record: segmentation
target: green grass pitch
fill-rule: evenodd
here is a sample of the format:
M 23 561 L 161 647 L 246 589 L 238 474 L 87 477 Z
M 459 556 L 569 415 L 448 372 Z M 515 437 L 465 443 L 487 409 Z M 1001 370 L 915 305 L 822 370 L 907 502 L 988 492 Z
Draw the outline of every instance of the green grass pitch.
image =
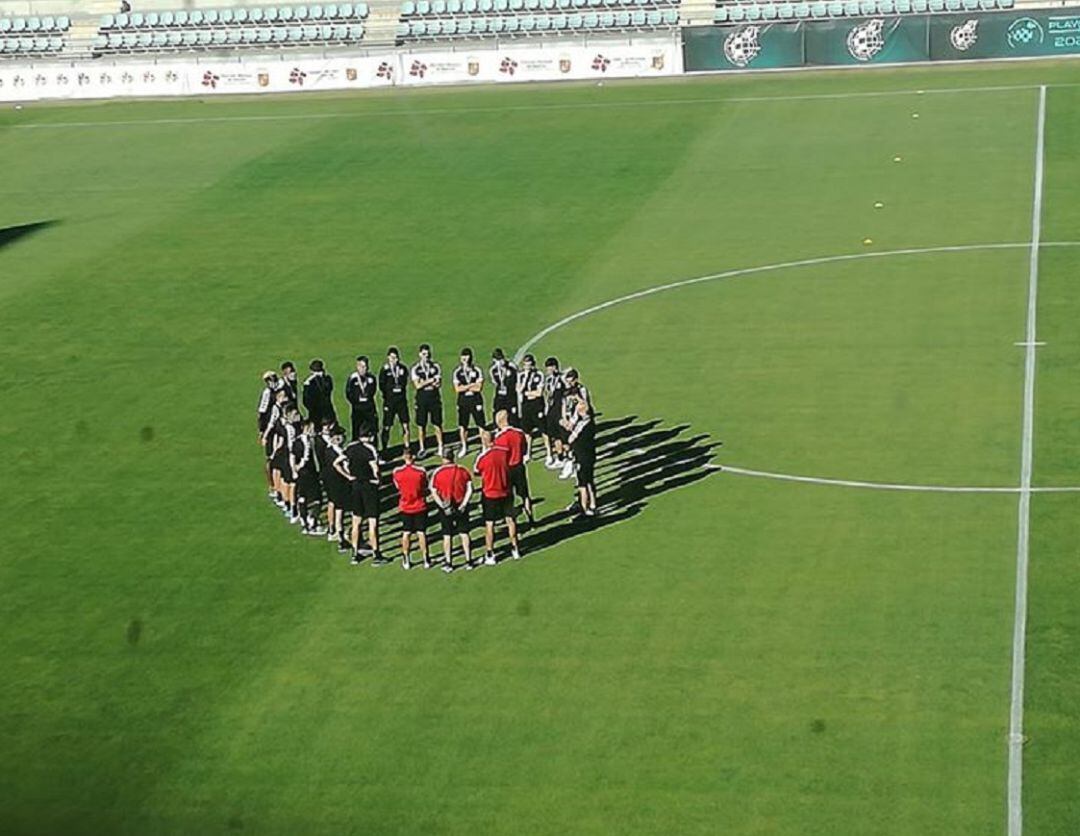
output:
M 1036 64 L 609 84 L 30 107 L 0 113 L 0 230 L 51 220 L 33 233 L 0 237 L 0 367 L 3 371 L 0 597 L 0 831 L 8 833 L 495 833 L 980 834 L 1004 832 L 1017 520 L 1017 495 L 885 492 L 703 472 L 702 462 L 829 478 L 940 485 L 1018 485 L 1029 255 L 1023 247 L 893 255 L 774 270 L 662 292 L 573 321 L 536 344 L 581 368 L 607 420 L 656 430 L 646 445 L 695 440 L 694 477 L 653 489 L 620 524 L 554 540 L 519 563 L 460 575 L 352 568 L 325 543 L 301 539 L 266 502 L 253 420 L 261 370 L 286 359 L 325 358 L 341 390 L 353 356 L 429 340 L 448 367 L 460 346 L 517 348 L 545 326 L 606 299 L 681 279 L 802 259 L 932 247 L 1028 242 L 1031 230 L 1037 88 L 1048 83 L 1043 241 L 1079 241 L 1080 97 L 1075 64 Z M 1032 497 L 1024 798 L 1028 834 L 1080 833 L 1080 736 L 1079 495 Z M 1080 486 L 1079 250 L 1045 247 L 1040 270 L 1034 485 Z M 534 470 L 544 514 L 567 502 L 567 486 Z

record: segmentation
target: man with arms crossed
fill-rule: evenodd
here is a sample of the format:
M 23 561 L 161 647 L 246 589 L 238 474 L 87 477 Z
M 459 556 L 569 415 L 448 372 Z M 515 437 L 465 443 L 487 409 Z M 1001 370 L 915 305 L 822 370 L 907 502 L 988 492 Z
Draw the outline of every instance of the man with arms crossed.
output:
M 367 356 L 361 355 L 356 358 L 356 369 L 347 380 L 345 394 L 351 408 L 351 418 L 352 440 L 358 440 L 363 433 L 373 438 L 378 435 L 378 421 L 375 403 L 375 397 L 377 382 L 369 370 L 369 362 Z
M 438 453 L 441 457 L 443 450 L 443 411 L 441 397 L 442 374 L 440 364 L 432 360 L 430 345 L 425 343 L 419 346 L 419 361 L 412 367 L 410 376 L 416 391 L 416 422 L 418 429 L 419 449 L 417 457 L 422 459 L 426 454 L 426 428 L 429 421 L 433 425 L 438 447 Z
M 494 390 L 493 401 L 493 411 L 506 410 L 513 423 L 517 423 L 517 369 L 512 362 L 507 359 L 501 348 L 494 348 L 492 356 L 492 364 L 489 371 Z
M 430 490 L 432 499 L 438 508 L 442 533 L 444 556 L 443 571 L 449 573 L 453 571 L 453 535 L 459 535 L 465 559 L 464 567 L 468 570 L 473 567 L 470 542 L 468 505 L 473 491 L 469 470 L 455 463 L 454 449 L 447 448 L 442 455 L 442 465 L 433 472 Z
M 544 374 L 535 367 L 535 357 L 531 354 L 526 354 L 522 360 L 522 366 L 519 372 L 517 384 L 520 424 L 527 436 L 529 444 L 526 459 L 531 458 L 531 447 L 533 438 L 536 432 L 542 433 L 546 449 L 547 459 L 551 458 L 550 442 L 546 432 L 544 393 Z
M 397 347 L 391 346 L 387 352 L 387 361 L 379 372 L 379 388 L 383 398 L 383 424 L 381 440 L 381 448 L 385 452 L 389 443 L 390 435 L 395 419 L 401 422 L 403 438 L 403 449 L 409 449 L 411 442 L 407 398 L 408 369 L 400 361 L 400 355 Z
M 475 462 L 474 471 L 482 479 L 482 505 L 485 528 L 485 565 L 494 566 L 497 562 L 494 553 L 494 530 L 496 521 L 505 520 L 514 559 L 520 559 L 521 555 L 518 547 L 517 528 L 512 512 L 512 500 L 510 492 L 508 452 L 504 447 L 495 446 L 492 433 L 484 428 L 480 433 L 482 449 Z
M 402 568 L 408 571 L 412 566 L 410 557 L 412 534 L 416 533 L 425 570 L 431 568 L 426 532 L 427 520 L 426 494 L 427 490 L 427 476 L 424 469 L 415 464 L 415 458 L 410 448 L 404 451 L 404 464 L 393 471 L 393 481 L 399 493 L 398 507 L 402 523 Z
M 472 349 L 467 347 L 462 349 L 460 356 L 460 364 L 455 370 L 453 376 L 454 389 L 457 394 L 457 407 L 460 442 L 460 456 L 464 457 L 467 452 L 468 428 L 470 421 L 474 422 L 479 430 L 485 424 L 482 391 L 484 379 L 483 372 L 475 365 Z
M 524 431 L 510 424 L 510 418 L 506 410 L 499 410 L 495 416 L 497 431 L 495 437 L 495 444 L 506 449 L 508 454 L 509 480 L 513 494 L 522 500 L 524 511 L 530 523 L 535 523 L 526 470 L 528 440 Z M 511 513 L 513 510 L 513 497 L 511 497 Z

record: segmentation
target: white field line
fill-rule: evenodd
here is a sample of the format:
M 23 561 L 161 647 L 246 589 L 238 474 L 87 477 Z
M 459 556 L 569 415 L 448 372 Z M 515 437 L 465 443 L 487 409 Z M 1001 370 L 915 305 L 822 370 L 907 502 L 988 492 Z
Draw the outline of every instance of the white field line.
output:
M 1000 249 L 1027 249 L 1032 246 L 1030 242 L 1014 243 L 991 243 L 902 249 L 876 252 L 866 252 L 811 258 L 747 268 L 740 268 L 677 281 L 655 286 L 624 295 L 592 306 L 564 317 L 533 335 L 515 352 L 517 361 L 540 341 L 555 331 L 575 321 L 615 306 L 664 292 L 703 283 L 780 270 L 865 259 L 884 258 L 896 256 L 964 252 Z M 1040 247 L 1065 247 L 1080 246 L 1080 242 L 1043 242 Z
M 1005 494 L 1020 494 L 1023 488 L 1012 486 L 963 486 L 890 483 L 799 475 L 757 470 L 728 465 L 722 465 L 720 469 L 724 472 L 739 475 L 784 481 L 810 484 L 890 491 L 913 492 L 984 494 L 988 493 Z M 1063 493 L 1080 492 L 1080 486 L 1048 486 L 1046 487 L 1031 487 L 1027 490 L 1033 493 Z
M 585 102 L 451 108 L 429 108 L 334 111 L 299 114 L 275 114 L 163 118 L 139 120 L 121 120 L 46 122 L 10 125 L 17 130 L 66 129 L 199 124 L 380 118 L 385 117 L 411 117 L 419 115 L 440 115 L 556 111 L 703 105 L 856 99 L 939 94 L 1004 92 L 1036 89 L 1036 85 L 987 86 L 957 87 L 772 96 L 747 96 L 657 99 L 642 101 Z
M 1024 377 L 1020 490 L 1019 494 L 1015 597 L 1008 747 L 1008 836 L 1021 836 L 1023 829 L 1022 794 L 1023 748 L 1023 723 L 1030 523 L 1030 505 L 1033 462 L 1034 398 L 1036 371 L 1037 296 L 1043 191 L 1046 102 L 1046 86 L 1039 88 L 1037 119 L 1026 326 L 1025 372 Z

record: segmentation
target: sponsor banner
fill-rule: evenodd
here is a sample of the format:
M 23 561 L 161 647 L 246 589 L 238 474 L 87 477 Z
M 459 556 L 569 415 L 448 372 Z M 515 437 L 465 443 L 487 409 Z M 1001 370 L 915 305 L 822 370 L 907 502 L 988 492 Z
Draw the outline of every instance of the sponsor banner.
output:
M 928 21 L 925 16 L 878 17 L 856 20 L 825 21 L 807 25 L 805 31 L 805 60 L 807 65 L 842 65 L 911 62 L 928 60 Z
M 418 52 L 401 54 L 401 74 L 399 83 L 406 85 L 487 82 L 545 81 L 567 79 L 672 75 L 681 71 L 681 54 L 671 39 L 630 45 L 552 46 L 541 48 L 512 45 L 500 50 L 480 50 L 473 52 Z
M 962 15 L 949 15 L 932 18 L 930 22 L 930 52 L 932 58 L 942 60 L 1046 56 L 1075 54 L 1080 52 L 1080 14 L 1067 14 L 1038 9 L 1025 14 L 1013 13 Z
M 693 27 L 684 30 L 685 61 L 688 69 L 759 69 L 800 66 L 804 64 L 804 41 L 801 23 L 756 23 L 721 29 L 719 38 L 711 27 Z
M 61 98 L 106 98 L 136 96 L 206 95 L 362 88 L 383 86 L 475 82 L 501 82 L 639 76 L 675 75 L 682 71 L 682 54 L 673 38 L 663 38 L 627 44 L 514 47 L 496 51 L 489 49 L 455 52 L 397 53 L 371 57 L 335 58 L 254 59 L 228 62 L 180 63 L 117 62 L 25 67 L 0 64 L 0 101 L 25 101 Z

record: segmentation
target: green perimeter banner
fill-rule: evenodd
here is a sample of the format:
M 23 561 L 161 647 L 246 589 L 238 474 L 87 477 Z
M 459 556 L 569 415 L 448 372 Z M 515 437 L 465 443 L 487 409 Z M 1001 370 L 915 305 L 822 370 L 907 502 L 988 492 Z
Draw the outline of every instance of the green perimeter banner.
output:
M 775 23 L 758 22 L 749 24 L 684 28 L 684 68 L 686 72 L 916 62 L 966 59 L 1046 56 L 1080 54 L 1080 14 L 1039 10 L 1024 13 L 1010 12 L 935 15 L 912 15 Z
M 804 65 L 803 23 L 759 23 L 733 27 L 689 27 L 684 30 L 684 61 L 686 69 L 733 70 L 752 68 L 759 69 L 785 67 L 798 67 Z
M 1063 9 L 1059 11 L 1045 10 L 1034 10 L 1021 15 L 1017 12 L 979 15 L 949 15 L 932 17 L 930 23 L 930 54 L 932 59 L 945 60 L 1066 55 L 1080 53 L 1080 14 L 1069 14 Z
M 925 61 L 929 59 L 928 36 L 928 24 L 926 16 L 904 16 L 871 18 L 860 20 L 846 19 L 808 24 L 805 33 L 805 53 L 807 65 L 849 65 Z

